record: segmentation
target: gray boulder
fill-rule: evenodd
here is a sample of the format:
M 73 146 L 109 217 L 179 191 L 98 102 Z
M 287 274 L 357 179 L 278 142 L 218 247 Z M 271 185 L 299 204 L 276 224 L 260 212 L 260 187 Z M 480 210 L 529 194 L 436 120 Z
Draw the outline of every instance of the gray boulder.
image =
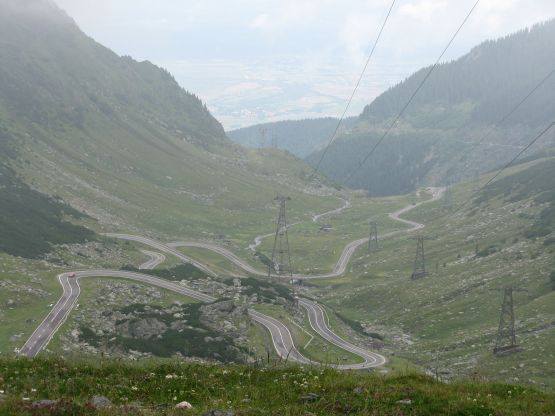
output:
M 99 395 L 97 396 L 93 396 L 90 403 L 93 407 L 97 409 L 108 408 L 112 406 L 112 403 L 107 397 Z

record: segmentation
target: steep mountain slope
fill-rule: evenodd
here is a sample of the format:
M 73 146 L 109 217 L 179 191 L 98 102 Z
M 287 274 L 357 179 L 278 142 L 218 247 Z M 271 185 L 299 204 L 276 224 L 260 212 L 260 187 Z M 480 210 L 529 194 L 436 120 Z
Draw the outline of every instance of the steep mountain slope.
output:
M 476 199 L 476 203 L 481 204 L 495 198 L 501 198 L 507 203 L 512 203 L 529 200 L 535 205 L 543 206 L 532 227 L 523 234 L 528 238 L 544 237 L 549 235 L 555 231 L 555 158 L 547 158 L 528 168 L 503 178 L 487 186 Z M 555 240 L 549 239 L 546 245 L 555 244 Z
M 120 57 L 83 34 L 71 19 L 48 0 L 0 0 L 0 130 L 8 151 L 2 153 L 1 160 L 17 173 L 19 179 L 33 188 L 65 201 L 94 220 L 83 220 L 96 231 L 149 231 L 162 235 L 198 237 L 217 236 L 237 239 L 241 247 L 266 224 L 270 228 L 275 212 L 271 202 L 277 192 L 289 193 L 293 199 L 291 217 L 302 215 L 306 206 L 322 203 L 324 207 L 337 205 L 334 199 L 323 199 L 305 192 L 305 185 L 300 179 L 309 168 L 295 158 L 280 151 L 255 152 L 242 149 L 227 138 L 221 125 L 213 118 L 199 99 L 181 88 L 169 73 L 147 62 L 137 62 L 128 57 Z
M 0 91 L 4 110 L 9 112 L 20 120 L 59 129 L 66 123 L 74 127 L 86 128 L 90 113 L 98 113 L 115 122 L 122 117 L 118 112 L 133 113 L 149 122 L 173 130 L 180 130 L 184 136 L 191 135 L 198 144 L 206 145 L 207 141 L 222 144 L 224 136 L 222 127 L 207 111 L 198 98 L 180 88 L 170 74 L 147 62 L 138 63 L 127 57 L 122 58 L 88 38 L 78 28 L 75 23 L 52 3 L 44 0 L 28 0 L 21 2 L 13 0 L 2 0 L 1 28 L 2 38 L 0 57 L 3 63 L 0 81 Z
M 473 374 L 490 379 L 528 383 L 551 389 L 555 388 L 555 356 L 551 351 L 555 341 L 555 292 L 551 276 L 555 275 L 555 228 L 553 224 L 553 191 L 555 187 L 555 158 L 548 157 L 531 160 L 510 168 L 478 194 L 473 194 L 474 181 L 460 183 L 453 187 L 454 210 L 445 210 L 442 201 L 428 204 L 405 214 L 404 218 L 426 224 L 423 234 L 429 238 L 424 244 L 428 276 L 415 280 L 411 279 L 415 258 L 416 242 L 407 235 L 381 241 L 379 251 L 370 253 L 361 249 L 351 261 L 349 273 L 341 278 L 310 282 L 316 287 L 312 295 L 321 295 L 320 301 L 370 334 L 379 334 L 383 340 L 385 349 L 422 366 L 445 379 L 455 379 Z M 519 289 L 513 293 L 517 340 L 523 351 L 506 356 L 494 355 L 504 287 Z M 489 173 L 479 178 L 482 185 L 494 175 Z
M 335 130 L 339 119 L 329 117 L 328 118 L 308 119 L 292 121 L 283 121 L 256 125 L 227 132 L 228 136 L 235 142 L 243 146 L 252 148 L 269 147 L 274 145 L 281 149 L 287 150 L 298 157 L 304 158 L 311 154 L 320 150 L 327 144 Z M 341 128 L 340 132 L 350 128 L 356 120 L 355 118 L 346 118 L 341 124 Z
M 555 67 L 555 21 L 549 21 L 498 40 L 484 43 L 456 61 L 445 63 L 438 67 L 417 95 L 396 127 L 347 185 L 370 190 L 371 194 L 386 195 L 410 191 L 418 184 L 433 184 L 444 183 L 485 171 L 507 161 L 520 147 L 553 120 L 551 109 L 555 106 L 555 75 L 551 76 L 526 102 L 522 107 L 494 131 L 490 132 L 491 126 L 502 118 Z M 339 182 L 345 181 L 350 173 L 377 142 L 416 89 L 430 68 L 424 68 L 380 96 L 364 109 L 353 129 L 335 142 L 328 153 L 322 166 L 323 172 Z M 535 149 L 555 144 L 555 135 L 551 134 L 539 143 Z M 317 153 L 307 159 L 313 163 L 321 156 Z M 487 135 L 481 146 L 475 144 Z
M 32 189 L 19 179 L 14 170 L 6 163 L 0 163 L 0 230 L 0 251 L 15 256 L 37 257 L 45 254 L 52 248 L 52 244 L 71 243 L 80 243 L 94 239 L 94 233 L 83 227 L 74 225 L 65 219 L 65 215 L 70 215 L 76 219 L 83 218 L 82 214 L 58 200 L 51 198 Z M 11 149 L 8 145 L 8 138 L 6 133 L 0 129 L 0 153 L 5 158 L 10 156 Z

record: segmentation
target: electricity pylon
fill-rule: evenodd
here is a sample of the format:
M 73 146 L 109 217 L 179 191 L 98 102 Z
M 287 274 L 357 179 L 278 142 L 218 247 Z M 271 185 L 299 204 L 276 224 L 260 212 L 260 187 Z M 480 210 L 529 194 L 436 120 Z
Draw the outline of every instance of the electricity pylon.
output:
M 521 289 L 516 289 L 511 286 L 500 289 L 504 292 L 498 331 L 495 346 L 493 350 L 494 354 L 499 355 L 504 355 L 523 350 L 517 343 L 516 338 L 514 312 L 513 291 L 526 291 Z
M 265 127 L 261 127 L 259 128 L 260 140 L 259 149 L 266 147 L 266 138 L 267 130 Z
M 368 252 L 373 252 L 378 251 L 379 247 L 378 240 L 377 223 L 373 221 L 373 222 L 370 223 L 370 231 L 368 243 Z
M 428 272 L 426 270 L 426 264 L 424 246 L 424 240 L 430 239 L 423 236 L 418 236 L 411 238 L 417 240 L 417 246 L 413 272 L 410 278 L 414 280 L 428 276 Z
M 285 275 L 289 276 L 291 284 L 293 284 L 293 279 L 289 246 L 287 230 L 286 211 L 286 201 L 290 201 L 292 198 L 283 195 L 279 195 L 274 199 L 279 202 L 279 212 L 271 261 L 268 268 L 268 277 L 272 277 L 272 271 L 280 277 Z

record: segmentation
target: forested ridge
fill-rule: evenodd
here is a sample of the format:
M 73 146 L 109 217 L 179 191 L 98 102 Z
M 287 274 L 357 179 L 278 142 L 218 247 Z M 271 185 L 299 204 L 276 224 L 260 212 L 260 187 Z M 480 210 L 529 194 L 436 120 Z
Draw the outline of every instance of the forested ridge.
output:
M 551 20 L 500 39 L 485 42 L 457 60 L 441 64 L 436 68 L 393 129 L 369 160 L 358 169 L 358 165 L 383 135 L 431 68 L 424 68 L 382 94 L 366 107 L 351 130 L 336 140 L 327 153 L 322 165 L 323 172 L 340 183 L 357 188 L 367 189 L 373 195 L 387 195 L 409 192 L 419 185 L 434 185 L 457 181 L 484 172 L 510 160 L 521 146 L 552 121 L 555 104 L 555 74 L 540 85 L 519 109 L 500 125 L 495 125 L 508 113 L 548 75 L 555 69 L 555 21 Z M 553 145 L 555 141 L 551 133 L 534 148 L 531 152 Z M 306 159 L 314 165 L 320 158 L 322 153 L 315 153 Z M 350 174 L 356 170 L 355 174 L 345 183 Z

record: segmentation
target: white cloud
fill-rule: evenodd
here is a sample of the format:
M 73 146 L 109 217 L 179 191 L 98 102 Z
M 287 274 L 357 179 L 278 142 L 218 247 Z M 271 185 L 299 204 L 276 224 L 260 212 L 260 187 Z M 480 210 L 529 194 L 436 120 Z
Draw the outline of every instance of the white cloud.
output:
M 404 4 L 399 8 L 401 13 L 421 21 L 430 21 L 435 14 L 436 16 L 438 12 L 445 9 L 447 6 L 447 0 L 418 0 L 410 3 Z
M 224 0 L 54 0 L 66 10 L 89 35 L 121 54 L 129 54 L 138 59 L 148 59 L 170 70 L 184 87 L 200 96 L 227 127 L 248 124 L 270 119 L 318 115 L 338 115 L 343 109 L 392 0 L 239 0 L 231 2 Z M 375 54 L 353 103 L 351 114 L 356 114 L 379 93 L 409 75 L 415 70 L 434 61 L 475 0 L 405 0 L 397 2 Z M 456 58 L 484 40 L 505 35 L 540 21 L 555 17 L 555 0 L 482 0 L 448 53 L 447 59 Z
M 269 26 L 269 16 L 266 14 L 260 14 L 254 18 L 250 26 L 253 28 L 258 29 L 263 29 Z
M 344 48 L 348 53 L 351 60 L 360 66 L 368 52 L 370 44 L 377 35 L 379 22 L 378 24 L 377 16 L 372 14 L 351 14 L 345 17 L 343 26 L 340 33 L 340 39 Z
M 283 0 L 280 2 L 270 2 L 269 6 L 261 8 L 262 12 L 258 14 L 250 21 L 248 26 L 253 29 L 271 34 L 275 34 L 286 30 L 295 25 L 306 25 L 318 18 L 321 10 L 321 1 L 309 0 Z M 254 5 L 253 10 L 258 9 Z

